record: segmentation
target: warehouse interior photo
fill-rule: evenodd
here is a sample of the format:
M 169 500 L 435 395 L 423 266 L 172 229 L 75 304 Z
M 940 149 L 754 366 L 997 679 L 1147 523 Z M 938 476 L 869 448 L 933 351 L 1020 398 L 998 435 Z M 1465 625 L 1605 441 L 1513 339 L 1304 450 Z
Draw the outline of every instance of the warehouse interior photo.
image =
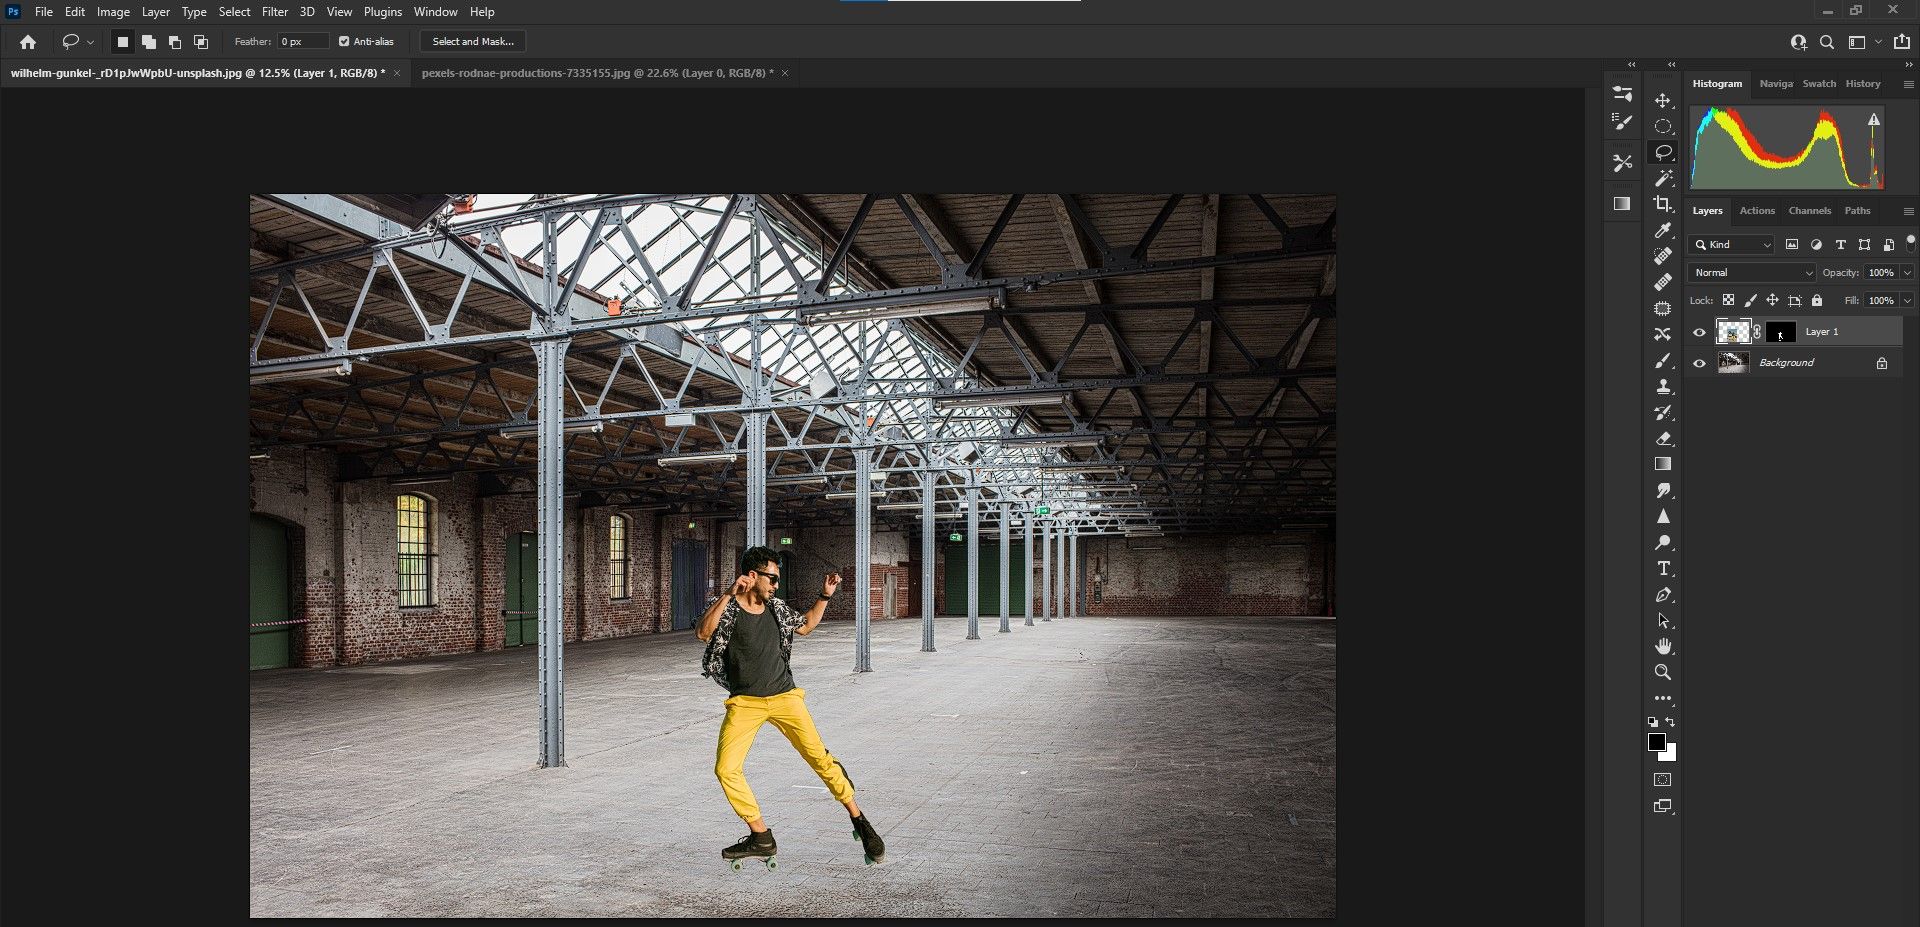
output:
M 248 198 L 250 912 L 256 916 L 625 915 L 1334 916 L 1335 869 L 1336 196 L 1321 193 L 483 194 L 258 194 Z M 744 767 L 780 839 L 777 869 L 730 870 L 718 853 L 744 831 L 715 778 L 713 751 L 726 694 L 702 676 L 699 622 L 760 547 L 773 552 L 779 600 L 803 613 L 837 582 L 817 629 L 791 644 L 791 676 L 887 846 L 884 865 L 869 864 L 820 778 L 775 734 L 760 735 Z

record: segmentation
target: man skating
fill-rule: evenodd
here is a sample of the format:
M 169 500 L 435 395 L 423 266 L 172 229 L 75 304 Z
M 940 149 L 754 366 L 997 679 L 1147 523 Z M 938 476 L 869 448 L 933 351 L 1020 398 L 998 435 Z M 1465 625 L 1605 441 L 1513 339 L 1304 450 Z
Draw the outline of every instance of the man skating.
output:
M 884 842 L 855 803 L 853 785 L 842 765 L 825 749 L 803 700 L 806 691 L 795 686 L 789 665 L 793 634 L 807 635 L 817 626 L 842 579 L 836 571 L 825 578 L 820 596 L 803 616 L 774 594 L 781 579 L 776 552 L 761 545 L 744 552 L 742 574 L 695 624 L 696 637 L 708 643 L 703 659 L 703 673 L 730 691 L 716 755 L 715 773 L 733 810 L 750 826 L 749 835 L 721 852 L 724 859 L 765 858 L 771 868 L 776 845 L 743 774 L 744 760 L 762 723 L 772 722 L 823 780 L 831 795 L 845 806 L 870 864 L 884 861 Z

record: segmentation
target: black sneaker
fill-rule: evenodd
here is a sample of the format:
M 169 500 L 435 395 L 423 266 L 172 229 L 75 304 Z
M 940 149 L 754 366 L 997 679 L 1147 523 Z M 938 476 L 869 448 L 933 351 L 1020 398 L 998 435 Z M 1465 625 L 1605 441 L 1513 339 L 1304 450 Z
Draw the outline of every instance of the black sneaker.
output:
M 751 832 L 739 842 L 720 851 L 723 859 L 732 860 L 732 868 L 737 871 L 742 868 L 741 859 L 758 857 L 763 858 L 766 869 L 771 870 L 778 868 L 775 858 L 776 844 L 770 829 L 759 833 Z
M 872 865 L 884 862 L 885 844 L 875 828 L 863 814 L 851 819 L 854 828 L 853 836 L 863 844 L 866 863 Z

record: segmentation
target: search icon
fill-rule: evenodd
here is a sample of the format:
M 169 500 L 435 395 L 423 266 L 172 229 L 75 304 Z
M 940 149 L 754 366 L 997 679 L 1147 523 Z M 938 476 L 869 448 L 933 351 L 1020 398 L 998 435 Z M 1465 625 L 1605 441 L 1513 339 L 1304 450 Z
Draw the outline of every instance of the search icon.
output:
M 1803 51 L 1807 49 L 1808 45 L 1808 40 L 1804 34 L 1795 34 L 1790 39 L 1790 47 L 1796 51 Z
M 1819 41 L 1821 47 L 1832 51 L 1835 47 L 1833 39 L 1831 35 L 1821 35 Z
M 1704 239 L 1696 238 L 1693 243 L 1694 246 L 1697 251 L 1705 251 L 1708 249 Z
M 1669 674 L 1668 668 L 1666 664 L 1662 663 L 1656 665 L 1654 672 L 1656 676 L 1672 681 L 1672 677 Z
M 78 45 L 80 40 L 77 34 L 70 33 L 63 36 L 61 43 L 63 50 L 72 48 Z

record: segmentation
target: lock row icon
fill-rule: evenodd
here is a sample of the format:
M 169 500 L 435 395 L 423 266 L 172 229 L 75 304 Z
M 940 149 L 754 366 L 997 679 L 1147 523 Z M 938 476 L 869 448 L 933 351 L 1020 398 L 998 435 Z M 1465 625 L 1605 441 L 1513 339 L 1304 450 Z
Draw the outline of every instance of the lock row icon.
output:
M 1885 370 L 1889 369 L 1889 364 L 1886 357 L 1883 356 L 1876 359 L 1876 370 Z

